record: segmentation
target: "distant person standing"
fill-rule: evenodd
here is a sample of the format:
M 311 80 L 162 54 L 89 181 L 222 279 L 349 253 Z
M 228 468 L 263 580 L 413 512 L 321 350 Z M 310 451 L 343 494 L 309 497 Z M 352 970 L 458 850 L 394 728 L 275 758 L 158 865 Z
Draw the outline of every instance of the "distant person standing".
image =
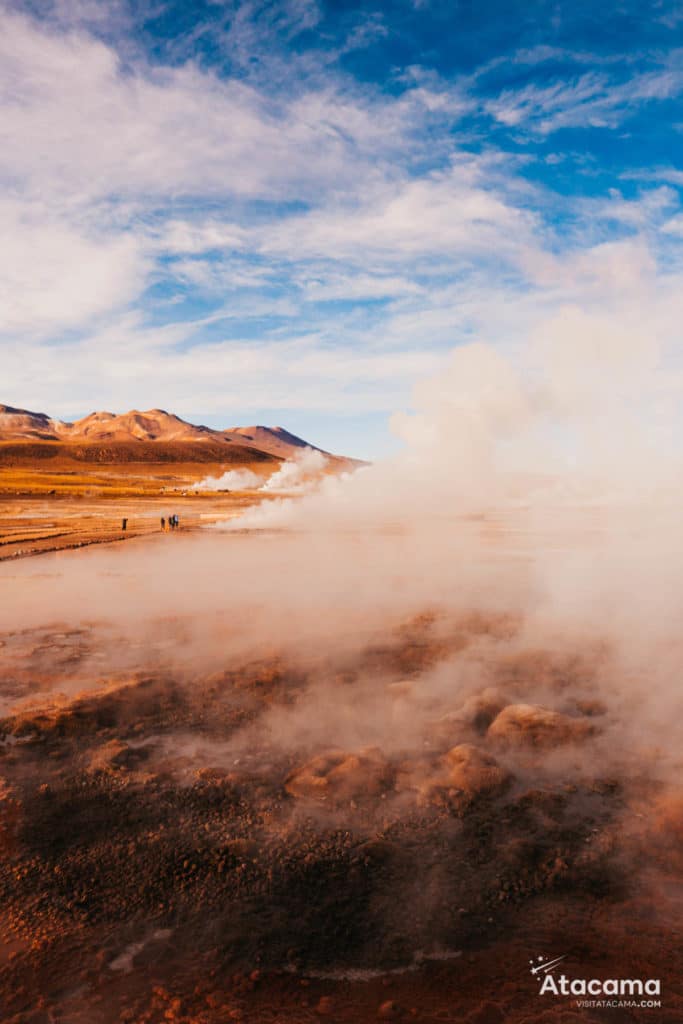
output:
M 161 528 L 162 531 L 165 531 L 165 527 L 166 523 L 165 517 L 162 516 L 160 520 Z
M 126 517 L 122 518 L 122 531 L 127 531 L 127 524 L 128 520 Z

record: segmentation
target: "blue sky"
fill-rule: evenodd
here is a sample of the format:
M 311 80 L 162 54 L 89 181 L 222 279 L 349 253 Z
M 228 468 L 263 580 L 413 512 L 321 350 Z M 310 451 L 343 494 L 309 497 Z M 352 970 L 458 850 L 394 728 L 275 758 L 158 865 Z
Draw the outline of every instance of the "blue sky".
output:
M 451 349 L 474 338 L 490 342 L 515 358 L 552 323 L 577 311 L 599 318 L 667 319 L 670 349 L 676 349 L 683 231 L 683 9 L 675 3 L 455 2 L 400 0 L 391 3 L 241 2 L 34 0 L 2 5 L 0 41 L 0 217 L 6 242 L 0 254 L 0 401 L 72 418 L 92 410 L 162 407 L 213 426 L 276 422 L 330 449 L 373 458 L 393 448 L 390 414 L 409 408 L 415 382 L 440 372 Z

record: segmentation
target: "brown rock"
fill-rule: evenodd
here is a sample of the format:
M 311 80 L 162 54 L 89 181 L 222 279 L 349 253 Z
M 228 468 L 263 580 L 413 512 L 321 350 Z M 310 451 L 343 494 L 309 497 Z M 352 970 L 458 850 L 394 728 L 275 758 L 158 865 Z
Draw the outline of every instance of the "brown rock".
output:
M 413 764 L 409 772 L 402 777 L 402 788 L 411 788 L 417 791 L 421 799 L 431 802 L 440 802 L 447 799 L 454 802 L 464 808 L 480 797 L 497 795 L 503 792 L 511 780 L 511 775 L 499 765 L 495 758 L 472 744 L 459 744 L 451 749 L 434 764 Z
M 90 754 L 87 771 L 94 774 L 101 772 L 110 774 L 124 771 L 129 767 L 130 749 L 127 743 L 114 739 L 97 748 Z
M 538 705 L 524 704 L 514 704 L 506 707 L 497 716 L 488 729 L 488 736 L 502 745 L 548 748 L 567 743 L 582 741 L 595 732 L 595 726 L 581 718 L 574 718 Z
M 462 744 L 452 748 L 444 757 L 443 762 L 447 768 L 447 780 L 449 787 L 460 789 L 469 798 L 484 794 L 491 794 L 502 791 L 510 777 L 492 756 L 469 744 Z
M 300 798 L 344 802 L 365 797 L 376 797 L 389 787 L 390 781 L 390 772 L 388 764 L 381 751 L 376 748 L 367 748 L 356 753 L 350 753 L 338 750 L 318 755 L 290 774 L 285 782 L 285 788 L 290 795 Z
M 237 838 L 228 841 L 225 846 L 225 850 L 234 857 L 240 860 L 253 860 L 256 856 L 258 852 L 258 845 L 252 840 L 241 838 Z
M 430 734 L 436 742 L 448 742 L 452 746 L 462 739 L 475 733 L 484 733 L 492 721 L 510 701 L 497 689 L 490 687 L 478 694 L 470 696 L 460 708 L 442 717 L 430 727 Z
M 378 1018 L 386 1020 L 394 1020 L 401 1016 L 401 1010 L 398 1004 L 392 1000 L 387 1000 L 380 1005 L 377 1012 Z

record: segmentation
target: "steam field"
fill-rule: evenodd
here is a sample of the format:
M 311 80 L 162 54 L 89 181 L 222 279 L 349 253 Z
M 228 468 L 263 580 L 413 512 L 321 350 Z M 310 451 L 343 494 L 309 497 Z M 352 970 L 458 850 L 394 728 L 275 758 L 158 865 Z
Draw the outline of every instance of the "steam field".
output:
M 5 1020 L 14 1024 L 267 1021 L 465 1021 L 469 1024 L 681 1020 L 681 750 L 676 688 L 680 643 L 670 599 L 630 585 L 647 560 L 665 590 L 677 577 L 631 528 L 615 532 L 603 516 L 583 514 L 569 525 L 555 517 L 533 525 L 520 516 L 442 522 L 437 536 L 394 524 L 360 531 L 203 532 L 48 555 L 0 565 L 4 612 L 0 646 L 0 989 Z M 561 957 L 570 977 L 661 979 L 660 1006 L 589 1007 L 570 996 L 541 995 L 529 965 L 539 957 Z
M 683 1024 L 683 0 L 517 0 L 0 0 L 0 678 L 0 1024 Z

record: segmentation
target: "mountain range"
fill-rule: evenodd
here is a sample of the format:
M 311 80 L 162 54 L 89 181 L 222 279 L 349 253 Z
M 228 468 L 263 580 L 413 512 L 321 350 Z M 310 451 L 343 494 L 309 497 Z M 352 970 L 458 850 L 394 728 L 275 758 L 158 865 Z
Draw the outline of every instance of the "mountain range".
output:
M 236 445 L 269 455 L 287 459 L 303 448 L 319 449 L 281 427 L 245 426 L 216 430 L 203 425 L 196 425 L 162 409 L 144 411 L 132 410 L 123 414 L 101 411 L 92 413 L 74 422 L 67 422 L 52 418 L 46 413 L 31 411 L 0 404 L 0 442 L 59 442 L 77 445 L 143 442 L 210 442 L 214 444 Z

